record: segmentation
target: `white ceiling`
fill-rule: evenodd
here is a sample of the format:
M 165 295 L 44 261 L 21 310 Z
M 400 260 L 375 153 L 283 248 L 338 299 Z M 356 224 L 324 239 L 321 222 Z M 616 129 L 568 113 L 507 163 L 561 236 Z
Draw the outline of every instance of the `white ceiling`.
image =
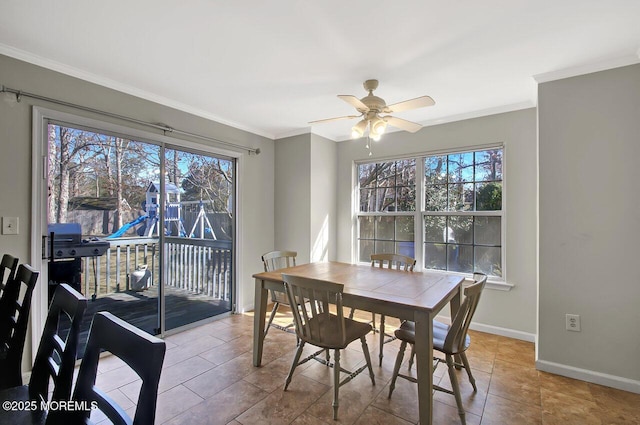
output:
M 3 0 L 0 15 L 0 53 L 5 54 L 272 138 L 309 132 L 309 121 L 350 114 L 355 110 L 335 96 L 341 94 L 366 95 L 361 82 L 374 77 L 381 82 L 376 94 L 390 103 L 429 94 L 436 102 L 436 106 L 396 114 L 400 117 L 427 125 L 537 105 L 535 76 L 545 79 L 640 62 L 640 0 L 470 0 L 448 1 L 416 0 L 387 1 L 335 0 L 224 1 L 220 0 L 112 0 L 101 2 L 74 0 Z M 311 131 L 337 141 L 347 138 L 354 121 L 315 125 Z M 27 91 L 30 87 L 11 87 Z

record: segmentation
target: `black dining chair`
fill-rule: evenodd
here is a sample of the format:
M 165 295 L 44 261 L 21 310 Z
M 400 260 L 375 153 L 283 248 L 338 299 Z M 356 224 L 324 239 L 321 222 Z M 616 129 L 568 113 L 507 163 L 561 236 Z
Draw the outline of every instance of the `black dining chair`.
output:
M 139 425 L 154 424 L 156 409 L 158 387 L 166 349 L 165 341 L 152 336 L 108 312 L 97 312 L 93 318 L 86 348 L 79 370 L 77 379 L 71 400 L 84 407 L 93 406 L 108 418 L 114 424 L 130 424 Z M 133 370 L 141 379 L 142 383 L 133 419 L 112 399 L 95 384 L 100 356 L 103 350 L 119 358 Z M 91 409 L 79 409 L 75 411 L 56 410 L 49 413 L 46 424 L 70 424 L 89 423 Z
M 39 273 L 29 266 L 23 264 L 18 267 L 15 279 L 8 282 L 0 299 L 0 370 L 4 373 L 0 373 L 0 389 L 8 388 L 22 385 L 22 359 L 31 305 L 32 294 L 38 278 Z
M 40 343 L 33 366 L 29 384 L 0 390 L 0 399 L 5 401 L 30 402 L 29 406 L 36 409 L 28 409 L 0 410 L 0 424 L 44 424 L 47 414 L 46 409 L 41 409 L 41 403 L 49 400 L 66 401 L 70 400 L 79 337 L 80 327 L 87 304 L 87 299 L 68 285 L 62 284 L 56 288 L 48 313 Z M 53 390 L 49 399 L 50 382 L 53 384 Z M 67 321 L 69 325 L 61 326 L 61 321 Z

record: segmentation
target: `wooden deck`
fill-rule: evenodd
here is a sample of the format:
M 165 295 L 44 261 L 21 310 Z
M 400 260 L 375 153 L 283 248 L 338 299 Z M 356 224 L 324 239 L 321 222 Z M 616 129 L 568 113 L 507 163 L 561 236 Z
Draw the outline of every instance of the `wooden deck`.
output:
M 100 296 L 94 300 L 89 297 L 88 306 L 81 326 L 79 346 L 79 358 L 83 352 L 93 316 L 97 311 L 108 311 L 131 324 L 153 335 L 158 334 L 158 286 L 153 286 L 141 292 L 126 291 Z M 165 288 L 165 322 L 166 330 L 170 330 L 220 314 L 231 311 L 231 302 L 217 299 L 170 286 Z M 63 329 L 69 325 L 62 323 L 60 325 Z

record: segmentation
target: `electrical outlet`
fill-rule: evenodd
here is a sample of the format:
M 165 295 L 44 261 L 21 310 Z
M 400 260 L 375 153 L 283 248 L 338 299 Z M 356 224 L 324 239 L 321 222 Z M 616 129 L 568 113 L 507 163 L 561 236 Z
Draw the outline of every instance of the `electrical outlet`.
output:
M 18 233 L 18 223 L 19 225 L 18 217 L 2 217 L 2 234 L 9 235 L 17 235 Z
M 581 326 L 580 315 L 572 314 L 566 314 L 566 330 L 571 331 L 580 332 L 581 330 Z

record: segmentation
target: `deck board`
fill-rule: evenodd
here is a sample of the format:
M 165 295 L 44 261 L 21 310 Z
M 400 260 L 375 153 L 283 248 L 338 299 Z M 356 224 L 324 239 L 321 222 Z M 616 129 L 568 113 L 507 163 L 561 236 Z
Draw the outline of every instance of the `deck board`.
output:
M 90 297 L 81 326 L 78 353 L 80 358 L 84 350 L 92 319 L 95 313 L 101 311 L 107 311 L 135 326 L 153 335 L 158 333 L 158 287 L 154 285 L 143 291 L 123 291 L 99 296 L 93 301 Z M 165 319 L 166 329 L 170 330 L 224 313 L 229 312 L 231 308 L 231 302 L 217 299 L 185 290 L 168 286 L 165 290 Z M 68 323 L 60 322 L 61 329 L 68 328 Z

